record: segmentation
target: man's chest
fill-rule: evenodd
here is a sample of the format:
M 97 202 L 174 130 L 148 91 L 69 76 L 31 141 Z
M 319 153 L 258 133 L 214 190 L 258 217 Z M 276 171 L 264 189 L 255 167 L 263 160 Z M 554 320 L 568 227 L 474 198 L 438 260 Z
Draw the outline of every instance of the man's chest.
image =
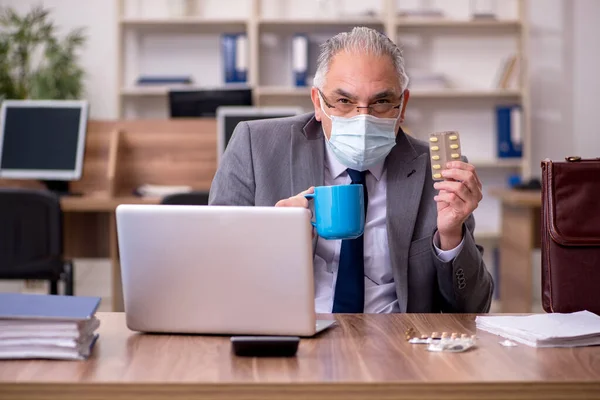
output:
M 364 242 L 364 263 L 365 275 L 379 285 L 393 281 L 386 222 L 387 218 L 387 198 L 384 172 L 379 181 L 372 176 L 367 175 L 366 180 L 368 195 L 368 204 L 365 227 L 363 238 Z M 321 238 L 318 242 L 316 252 L 319 257 L 323 258 L 330 273 L 335 272 L 339 263 L 341 244 L 341 240 L 328 241 Z M 350 177 L 345 173 L 334 179 L 326 175 L 324 181 L 325 185 L 342 185 L 351 183 Z

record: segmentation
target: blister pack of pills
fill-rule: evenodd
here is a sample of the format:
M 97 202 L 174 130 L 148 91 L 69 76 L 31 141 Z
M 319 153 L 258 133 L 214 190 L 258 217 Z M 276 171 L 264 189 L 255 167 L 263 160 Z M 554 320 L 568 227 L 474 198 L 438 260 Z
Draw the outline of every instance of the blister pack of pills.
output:
M 447 169 L 447 162 L 461 160 L 461 154 L 460 136 L 458 132 L 454 131 L 447 131 L 445 132 L 438 132 L 430 134 L 429 140 L 432 174 L 433 179 L 437 181 L 443 180 L 442 171 Z
M 442 332 L 441 334 L 434 332 L 430 335 L 419 335 L 411 328 L 406 331 L 406 338 L 409 343 L 414 344 L 427 344 L 427 351 L 438 352 L 463 352 L 475 346 L 476 344 L 476 336 L 472 335 Z

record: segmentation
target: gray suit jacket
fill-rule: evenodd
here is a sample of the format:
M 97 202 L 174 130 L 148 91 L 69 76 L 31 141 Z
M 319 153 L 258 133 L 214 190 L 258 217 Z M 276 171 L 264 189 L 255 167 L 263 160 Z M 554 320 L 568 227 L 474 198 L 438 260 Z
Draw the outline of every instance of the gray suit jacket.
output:
M 473 234 L 475 222 L 471 215 L 464 226 L 464 246 L 453 262 L 445 263 L 436 256 L 433 246 L 432 237 L 436 230 L 437 215 L 428 145 L 399 131 L 396 145 L 386 159 L 387 179 L 387 226 L 390 255 L 400 310 L 404 312 L 446 312 L 479 313 L 489 311 L 493 288 L 492 279 L 482 259 L 483 249 L 475 244 Z M 321 125 L 311 113 L 293 117 L 240 123 L 235 130 L 212 184 L 209 203 L 215 205 L 272 206 L 282 199 L 290 197 L 310 187 L 323 185 L 325 140 Z

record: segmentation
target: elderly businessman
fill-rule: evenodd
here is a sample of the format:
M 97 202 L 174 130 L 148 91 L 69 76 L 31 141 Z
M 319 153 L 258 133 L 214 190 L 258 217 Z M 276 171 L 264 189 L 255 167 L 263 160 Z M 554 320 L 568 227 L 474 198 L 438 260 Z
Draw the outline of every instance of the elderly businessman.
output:
M 482 259 L 482 249 L 475 244 L 473 233 L 475 224 L 472 214 L 482 198 L 482 187 L 474 166 L 455 160 L 444 174 L 445 181 L 433 183 L 428 145 L 405 134 L 400 128 L 410 96 L 402 52 L 391 40 L 375 30 L 359 27 L 349 32 L 336 35 L 323 44 L 311 93 L 314 113 L 289 118 L 240 123 L 236 128 L 211 186 L 210 205 L 309 207 L 303 195 L 322 185 L 362 184 L 367 194 L 367 211 L 364 235 L 354 240 L 317 240 L 314 257 L 315 303 L 317 312 L 326 313 L 454 312 L 477 313 L 489 311 L 493 287 L 492 279 Z

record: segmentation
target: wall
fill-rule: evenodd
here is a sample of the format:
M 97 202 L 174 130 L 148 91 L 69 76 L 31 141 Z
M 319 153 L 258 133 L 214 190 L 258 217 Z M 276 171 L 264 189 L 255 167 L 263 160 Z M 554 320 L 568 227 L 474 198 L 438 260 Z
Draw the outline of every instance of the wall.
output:
M 61 28 L 60 32 L 67 32 L 73 28 L 86 27 L 88 40 L 85 50 L 81 53 L 81 62 L 87 74 L 85 83 L 87 95 L 91 103 L 91 118 L 114 118 L 117 114 L 116 101 L 117 97 L 116 86 L 116 61 L 115 57 L 116 49 L 116 2 L 112 0 L 0 0 L 0 6 L 10 6 L 21 12 L 29 10 L 32 6 L 42 4 L 46 7 L 52 9 L 52 17 L 56 26 Z
M 600 53 L 597 41 L 600 36 L 600 0 L 576 0 L 572 18 L 573 30 L 573 101 L 572 105 L 573 115 L 573 122 L 574 154 L 584 157 L 600 157 L 600 135 L 597 116 L 598 110 L 594 109 L 600 104 Z
M 531 0 L 529 5 L 530 21 L 530 34 L 529 53 L 532 111 L 532 130 L 533 142 L 531 171 L 534 177 L 541 176 L 540 161 L 545 158 L 559 160 L 574 152 L 572 102 L 573 104 L 572 75 L 573 60 L 571 53 L 573 45 L 572 31 L 572 11 L 579 1 L 549 0 Z

